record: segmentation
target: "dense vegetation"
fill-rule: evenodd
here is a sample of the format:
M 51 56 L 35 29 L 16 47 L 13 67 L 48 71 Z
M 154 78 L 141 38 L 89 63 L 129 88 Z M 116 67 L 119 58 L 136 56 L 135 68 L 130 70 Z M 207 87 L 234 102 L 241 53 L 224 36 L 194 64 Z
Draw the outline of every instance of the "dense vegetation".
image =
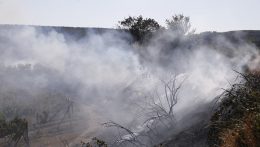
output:
M 208 142 L 211 147 L 216 147 L 220 146 L 225 147 L 229 146 L 236 147 L 255 147 L 259 146 L 260 142 L 260 109 L 260 77 L 259 73 L 251 73 L 247 74 L 241 74 L 244 80 L 243 83 L 233 85 L 231 89 L 226 90 L 220 104 L 217 108 L 217 110 L 211 118 L 209 134 L 208 135 Z
M 14 119 L 10 121 L 6 121 L 4 117 L 1 117 L 0 120 L 0 138 L 6 138 L 7 140 L 7 145 L 10 146 L 17 146 L 18 142 L 23 138 L 24 140 L 24 144 L 26 144 L 26 146 L 29 146 L 28 128 L 28 122 L 24 119 L 14 118 Z

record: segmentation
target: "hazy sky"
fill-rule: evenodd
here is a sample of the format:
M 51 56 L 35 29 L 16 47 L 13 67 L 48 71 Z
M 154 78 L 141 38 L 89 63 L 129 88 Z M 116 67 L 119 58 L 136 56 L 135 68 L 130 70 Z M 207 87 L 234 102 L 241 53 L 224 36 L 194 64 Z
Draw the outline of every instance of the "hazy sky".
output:
M 167 17 L 168 19 L 172 15 L 181 13 L 191 18 L 192 25 L 198 32 L 205 31 L 223 31 L 234 30 L 249 29 L 260 30 L 260 0 L 0 0 L 0 24 L 19 24 L 42 25 L 69 26 L 94 27 L 116 27 L 117 22 L 130 15 L 133 16 L 143 15 L 145 17 L 150 17 L 156 19 L 159 23 L 163 25 Z

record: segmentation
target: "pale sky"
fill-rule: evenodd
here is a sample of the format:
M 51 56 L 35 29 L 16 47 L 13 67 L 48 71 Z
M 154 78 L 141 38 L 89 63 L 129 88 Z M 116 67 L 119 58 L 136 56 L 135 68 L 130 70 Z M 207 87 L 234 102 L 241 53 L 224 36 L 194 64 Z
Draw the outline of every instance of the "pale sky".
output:
M 175 14 L 183 14 L 190 17 L 193 28 L 197 30 L 196 32 L 209 31 L 219 31 L 242 30 L 260 30 L 260 0 L 0 0 L 0 24 L 24 24 L 28 25 L 59 26 L 90 27 L 98 27 L 115 28 L 118 21 L 129 16 L 134 16 L 143 15 L 143 17 L 148 17 L 153 18 L 158 21 L 162 25 L 164 25 L 165 20 Z

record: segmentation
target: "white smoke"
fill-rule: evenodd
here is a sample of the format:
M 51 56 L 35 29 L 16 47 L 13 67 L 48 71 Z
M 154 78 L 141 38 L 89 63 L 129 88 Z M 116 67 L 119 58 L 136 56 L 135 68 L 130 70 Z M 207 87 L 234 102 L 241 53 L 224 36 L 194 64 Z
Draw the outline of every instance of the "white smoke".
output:
M 3 66 L 15 66 L 21 64 L 29 63 L 35 66 L 40 65 L 53 70 L 60 78 L 44 76 L 38 76 L 27 79 L 31 82 L 19 84 L 23 87 L 32 86 L 26 84 L 33 83 L 36 85 L 44 85 L 62 80 L 69 85 L 79 85 L 71 98 L 75 103 L 79 103 L 83 111 L 77 112 L 88 119 L 88 129 L 85 133 L 92 131 L 96 132 L 100 123 L 111 120 L 130 127 L 140 133 L 144 128 L 140 127 L 147 116 L 138 105 L 142 105 L 145 97 L 149 96 L 153 91 L 158 91 L 159 94 L 163 94 L 162 84 L 160 80 L 167 80 L 174 75 L 181 79 L 186 78 L 179 94 L 179 100 L 174 110 L 177 119 L 181 119 L 188 114 L 201 103 L 206 103 L 211 101 L 222 92 L 221 88 L 228 88 L 229 84 L 235 82 L 236 74 L 233 70 L 242 72 L 244 67 L 257 52 L 254 46 L 244 43 L 238 48 L 226 39 L 221 37 L 216 40 L 217 45 L 226 47 L 233 54 L 229 57 L 221 47 L 214 48 L 207 45 L 200 44 L 189 49 L 185 46 L 173 48 L 167 47 L 163 44 L 162 40 L 173 40 L 178 37 L 168 33 L 154 37 L 151 44 L 144 47 L 136 46 L 129 44 L 125 38 L 129 34 L 116 31 L 109 31 L 102 33 L 95 33 L 95 31 L 87 31 L 88 35 L 78 40 L 72 37 L 64 36 L 64 34 L 52 29 L 46 30 L 35 27 L 7 26 L 1 26 L 0 31 L 0 60 Z M 41 91 L 40 87 L 36 90 Z M 61 87 L 55 87 L 56 90 Z

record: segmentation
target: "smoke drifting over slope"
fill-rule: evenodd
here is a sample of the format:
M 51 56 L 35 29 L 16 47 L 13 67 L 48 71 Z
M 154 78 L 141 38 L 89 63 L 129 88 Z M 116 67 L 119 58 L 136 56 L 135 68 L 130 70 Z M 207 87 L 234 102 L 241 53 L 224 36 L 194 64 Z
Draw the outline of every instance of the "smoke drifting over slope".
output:
M 164 95 L 164 86 L 161 80 L 166 81 L 173 76 L 177 76 L 177 83 L 179 83 L 184 79 L 186 79 L 179 92 L 179 100 L 174 109 L 176 124 L 180 129 L 176 128 L 165 134 L 171 134 L 172 132 L 179 131 L 186 126 L 193 123 L 193 121 L 185 122 L 180 121 L 191 113 L 195 112 L 198 106 L 210 102 L 222 92 L 221 88 L 228 88 L 229 84 L 235 82 L 236 74 L 233 70 L 243 72 L 243 69 L 254 56 L 258 55 L 258 51 L 254 46 L 247 43 L 240 39 L 239 33 L 235 38 L 240 41 L 236 44 L 223 36 L 216 37 L 213 44 L 207 44 L 206 38 L 199 35 L 189 36 L 174 36 L 174 32 L 164 32 L 155 36 L 149 44 L 145 46 L 133 45 L 129 43 L 130 35 L 125 32 L 107 30 L 99 34 L 94 30 L 84 30 L 86 35 L 79 38 L 53 28 L 45 29 L 40 27 L 20 26 L 0 26 L 0 46 L 1 76 L 2 83 L 0 92 L 1 110 L 2 112 L 8 106 L 14 105 L 18 107 L 29 109 L 34 112 L 27 113 L 17 112 L 8 116 L 18 115 L 29 118 L 31 125 L 37 122 L 36 118 L 29 116 L 44 111 L 50 112 L 49 117 L 53 117 L 62 118 L 64 114 L 60 111 L 56 116 L 51 116 L 51 113 L 57 113 L 58 108 L 66 105 L 65 101 L 68 99 L 74 103 L 74 109 L 81 109 L 73 112 L 77 116 L 86 120 L 82 125 L 86 125 L 86 130 L 83 135 L 94 132 L 94 135 L 98 135 L 101 127 L 100 124 L 110 120 L 126 126 L 132 130 L 139 133 L 146 129 L 143 123 L 148 116 L 145 110 L 146 99 L 154 95 L 154 91 L 157 91 L 159 95 Z M 111 136 L 105 136 L 105 131 L 102 137 L 111 139 Z M 152 143 L 159 143 L 159 140 Z M 71 126 L 76 128 L 80 126 Z

